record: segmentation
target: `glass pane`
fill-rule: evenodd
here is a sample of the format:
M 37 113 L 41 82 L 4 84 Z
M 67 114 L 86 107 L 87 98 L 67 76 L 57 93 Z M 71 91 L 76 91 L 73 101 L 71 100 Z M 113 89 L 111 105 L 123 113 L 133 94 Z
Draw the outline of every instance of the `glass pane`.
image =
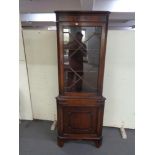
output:
M 64 76 L 64 88 L 65 92 L 96 92 L 97 90 L 98 69 L 99 65 L 99 56 L 101 37 L 101 27 L 73 27 L 69 26 L 71 27 L 64 27 L 63 31 L 64 45 Z

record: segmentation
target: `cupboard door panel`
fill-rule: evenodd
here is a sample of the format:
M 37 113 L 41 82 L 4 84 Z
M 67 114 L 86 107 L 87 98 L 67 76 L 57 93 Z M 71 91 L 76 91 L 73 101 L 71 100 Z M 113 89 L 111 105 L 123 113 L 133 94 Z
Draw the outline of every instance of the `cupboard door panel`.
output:
M 98 108 L 90 107 L 65 107 L 63 111 L 64 121 L 63 119 L 64 125 L 64 132 L 67 133 L 95 133 L 96 131 L 97 122 L 97 118 Z

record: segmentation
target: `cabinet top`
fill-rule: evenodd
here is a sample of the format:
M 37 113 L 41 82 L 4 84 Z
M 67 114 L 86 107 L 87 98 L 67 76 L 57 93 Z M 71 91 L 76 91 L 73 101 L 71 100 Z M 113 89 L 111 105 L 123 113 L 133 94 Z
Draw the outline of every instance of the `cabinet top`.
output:
M 77 22 L 75 21 L 80 22 L 104 22 L 108 20 L 107 17 L 109 16 L 110 12 L 106 11 L 55 11 L 56 15 L 56 20 L 59 22 Z
M 108 11 L 61 11 L 57 10 L 53 12 L 57 13 L 55 14 L 59 13 L 68 14 L 110 14 L 110 12 Z

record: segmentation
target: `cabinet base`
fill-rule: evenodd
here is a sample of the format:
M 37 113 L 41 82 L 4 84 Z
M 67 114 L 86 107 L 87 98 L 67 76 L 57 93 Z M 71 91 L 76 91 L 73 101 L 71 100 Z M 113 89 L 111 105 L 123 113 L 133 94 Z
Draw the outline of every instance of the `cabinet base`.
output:
M 80 139 L 75 139 L 71 138 L 71 139 L 63 137 L 57 137 L 57 143 L 59 147 L 63 147 L 65 142 L 72 140 L 81 140 L 90 141 L 94 141 L 96 147 L 99 148 L 102 144 L 102 138 L 98 139 L 99 138 L 87 139 L 88 138 Z

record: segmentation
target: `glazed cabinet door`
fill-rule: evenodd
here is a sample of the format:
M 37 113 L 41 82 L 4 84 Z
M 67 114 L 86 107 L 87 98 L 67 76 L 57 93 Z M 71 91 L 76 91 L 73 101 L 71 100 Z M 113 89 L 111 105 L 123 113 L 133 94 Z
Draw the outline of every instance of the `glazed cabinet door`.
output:
M 99 88 L 102 84 L 102 80 L 99 80 L 99 78 L 102 78 L 101 73 L 103 69 L 103 60 L 104 54 L 100 52 L 104 50 L 104 43 L 103 45 L 105 38 L 105 24 L 103 23 L 89 23 L 89 25 L 85 23 L 80 23 L 76 25 L 72 23 L 60 23 L 59 26 L 59 38 L 61 46 L 60 47 L 60 67 L 61 72 L 60 70 L 61 77 L 60 75 L 61 90 L 65 93 L 92 93 L 97 94 L 99 90 Z

